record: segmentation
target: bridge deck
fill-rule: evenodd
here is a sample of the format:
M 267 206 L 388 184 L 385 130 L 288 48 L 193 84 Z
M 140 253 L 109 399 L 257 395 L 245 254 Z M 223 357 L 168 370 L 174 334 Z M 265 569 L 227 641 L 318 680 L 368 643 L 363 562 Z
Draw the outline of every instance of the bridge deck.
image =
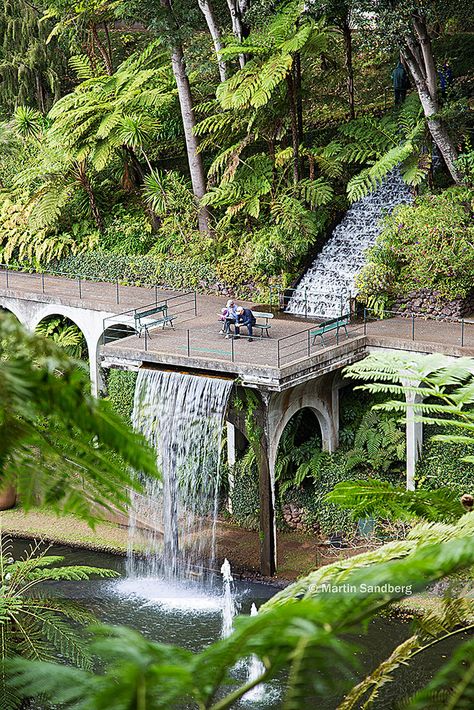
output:
M 246 382 L 260 384 L 267 382 L 271 386 L 282 386 L 285 380 L 291 381 L 329 367 L 334 369 L 362 357 L 369 347 L 391 348 L 474 356 L 474 321 L 442 321 L 394 317 L 387 320 L 350 324 L 348 339 L 342 330 L 337 337 L 334 331 L 325 336 L 324 344 L 319 337 L 313 342 L 310 332 L 316 324 L 279 313 L 271 322 L 271 338 L 256 338 L 250 344 L 245 334 L 239 339 L 225 339 L 219 332 L 218 314 L 225 303 L 226 297 L 186 294 L 177 291 L 120 285 L 113 283 L 0 270 L 0 296 L 100 311 L 111 316 L 105 322 L 109 334 L 113 332 L 114 322 L 133 326 L 133 309 L 139 309 L 153 303 L 169 300 L 169 312 L 176 315 L 175 329 L 150 328 L 150 337 L 133 335 L 112 342 L 109 336 L 101 350 L 106 364 L 140 364 L 144 362 L 226 373 L 242 377 Z M 267 311 L 269 307 L 240 302 L 256 311 Z

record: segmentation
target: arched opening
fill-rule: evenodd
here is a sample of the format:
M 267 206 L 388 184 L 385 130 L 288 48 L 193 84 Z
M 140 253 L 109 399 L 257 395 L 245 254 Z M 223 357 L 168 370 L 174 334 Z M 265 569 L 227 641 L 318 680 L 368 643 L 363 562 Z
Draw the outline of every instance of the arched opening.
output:
M 3 306 L 0 306 L 0 316 L 5 315 L 9 315 L 14 317 L 17 321 L 21 323 L 20 319 L 16 313 L 10 309 Z
M 36 326 L 35 331 L 38 334 L 51 339 L 70 356 L 85 361 L 89 361 L 89 353 L 86 339 L 82 331 L 77 324 L 68 317 L 58 314 L 50 314 L 41 320 Z
M 113 323 L 106 328 L 103 332 L 99 345 L 104 345 L 136 334 L 137 331 L 132 327 L 128 325 L 121 323 Z
M 304 407 L 293 414 L 287 423 L 280 437 L 275 464 L 275 498 L 277 517 L 281 526 L 293 529 L 303 529 L 307 527 L 305 519 L 304 509 L 309 506 L 314 492 L 315 482 L 323 464 L 325 455 L 322 446 L 322 433 L 318 413 L 310 407 Z

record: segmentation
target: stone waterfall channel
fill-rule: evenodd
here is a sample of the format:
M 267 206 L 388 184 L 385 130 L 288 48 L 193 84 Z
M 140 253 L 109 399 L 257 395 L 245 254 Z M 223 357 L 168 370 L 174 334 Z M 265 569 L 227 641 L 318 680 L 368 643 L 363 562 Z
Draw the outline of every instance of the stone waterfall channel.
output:
M 286 312 L 299 315 L 306 315 L 325 318 L 337 317 L 349 311 L 350 297 L 356 296 L 355 278 L 366 262 L 365 251 L 374 244 L 381 230 L 381 219 L 398 205 L 412 201 L 410 190 L 403 181 L 398 170 L 394 170 L 384 180 L 377 190 L 353 204 L 347 212 L 342 220 L 335 228 L 330 238 L 299 283 L 297 288 L 289 300 Z
M 130 576 L 162 576 L 176 578 L 201 572 L 211 567 L 214 555 L 222 433 L 227 403 L 233 381 L 164 371 L 140 369 L 136 385 L 133 416 L 134 427 L 143 434 L 156 450 L 163 481 L 144 479 L 145 494 L 134 494 L 130 514 L 130 546 L 128 558 L 128 572 Z M 145 549 L 145 556 L 132 554 L 133 542 L 139 541 Z

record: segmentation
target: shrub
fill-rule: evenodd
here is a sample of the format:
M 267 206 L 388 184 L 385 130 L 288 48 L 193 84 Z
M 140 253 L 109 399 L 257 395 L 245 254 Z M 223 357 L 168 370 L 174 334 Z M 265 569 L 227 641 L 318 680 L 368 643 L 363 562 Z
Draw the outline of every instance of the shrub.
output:
M 375 245 L 368 253 L 368 262 L 357 279 L 361 300 L 366 300 L 370 294 L 391 293 L 396 294 L 426 288 L 438 291 L 441 296 L 449 300 L 459 297 L 464 298 L 472 289 L 474 270 L 474 252 L 472 245 L 474 236 L 473 215 L 474 192 L 468 188 L 452 187 L 437 195 L 426 195 L 417 199 L 414 205 L 404 205 L 399 207 L 386 219 L 384 228 Z
M 299 507 L 303 508 L 303 522 L 308 529 L 318 530 L 324 535 L 340 533 L 350 536 L 355 532 L 355 524 L 349 512 L 335 505 L 324 501 L 325 495 L 331 491 L 337 483 L 354 479 L 354 471 L 347 466 L 346 455 L 342 450 L 332 454 L 324 454 L 324 462 L 321 467 L 318 479 L 301 489 L 292 489 L 287 496 L 287 502 L 294 503 Z M 357 478 L 364 478 L 365 476 L 358 473 Z
M 245 464 L 245 460 L 239 460 L 234 467 L 234 487 L 231 493 L 232 512 L 232 516 L 236 523 L 248 529 L 258 529 L 259 523 L 259 481 L 258 474 L 255 467 L 251 468 Z
M 463 457 L 472 454 L 472 448 L 462 444 L 450 443 L 448 447 L 444 442 L 434 441 L 430 438 L 434 435 L 453 433 L 451 428 L 432 427 L 428 426 L 425 430 L 425 438 L 422 455 L 417 464 L 416 473 L 418 484 L 428 488 L 436 488 L 448 485 L 457 488 L 459 495 L 466 493 L 474 493 L 474 464 L 462 461 Z
M 152 247 L 157 237 L 152 234 L 152 227 L 142 210 L 127 211 L 123 205 L 119 204 L 114 207 L 112 217 L 104 233 L 100 238 L 100 247 L 106 251 L 118 254 L 129 255 L 133 256 L 146 254 Z
M 108 374 L 107 386 L 108 390 L 108 398 L 114 410 L 123 417 L 126 422 L 130 423 L 133 410 L 133 406 L 137 373 L 124 370 L 111 369 Z
M 216 281 L 215 271 L 208 265 L 193 259 L 169 260 L 163 256 L 142 255 L 130 256 L 122 254 L 98 251 L 87 252 L 59 260 L 54 267 L 66 275 L 75 276 L 80 275 L 86 278 L 93 278 L 108 281 L 114 281 L 118 279 L 123 285 L 150 286 L 157 285 L 164 288 L 176 289 L 189 288 L 210 289 Z

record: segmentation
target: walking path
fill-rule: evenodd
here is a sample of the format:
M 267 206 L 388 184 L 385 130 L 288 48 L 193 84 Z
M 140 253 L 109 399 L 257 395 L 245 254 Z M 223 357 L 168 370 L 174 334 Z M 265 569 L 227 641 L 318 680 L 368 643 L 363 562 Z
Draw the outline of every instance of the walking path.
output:
M 219 332 L 218 314 L 225 303 L 225 297 L 212 296 L 161 289 L 120 285 L 118 281 L 114 283 L 69 278 L 44 274 L 18 272 L 0 269 L 0 295 L 6 309 L 10 299 L 58 305 L 72 307 L 107 314 L 104 325 L 107 329 L 102 352 L 106 358 L 119 358 L 180 365 L 193 360 L 194 366 L 202 369 L 236 371 L 235 364 L 241 369 L 263 368 L 274 378 L 286 368 L 301 369 L 308 361 L 327 362 L 328 356 L 349 358 L 350 354 L 369 346 L 429 352 L 437 351 L 456 356 L 463 355 L 474 356 L 474 321 L 446 321 L 428 320 L 421 317 L 411 318 L 393 317 L 387 320 L 352 323 L 348 329 L 348 338 L 342 330 L 337 334 L 333 331 L 322 340 L 311 336 L 310 331 L 316 327 L 315 322 L 277 312 L 271 323 L 270 338 L 255 338 L 251 344 L 246 337 L 225 340 Z M 124 325 L 134 326 L 134 311 L 167 301 L 170 315 L 176 315 L 175 328 L 151 328 L 149 336 L 144 333 L 140 338 L 132 332 L 124 339 Z M 268 311 L 270 306 L 238 302 L 256 311 Z M 122 339 L 116 341 L 117 333 Z

